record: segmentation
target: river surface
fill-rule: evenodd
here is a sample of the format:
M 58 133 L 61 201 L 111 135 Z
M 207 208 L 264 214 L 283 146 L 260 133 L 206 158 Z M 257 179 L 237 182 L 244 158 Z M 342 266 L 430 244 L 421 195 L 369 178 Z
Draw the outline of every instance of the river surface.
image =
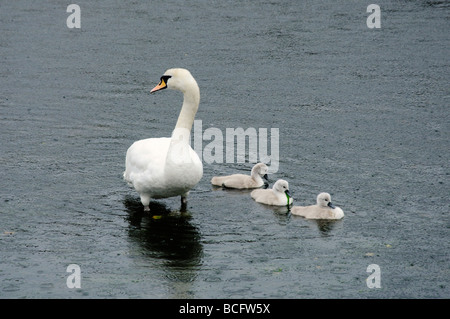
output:
M 81 29 L 67 27 L 67 4 L 55 1 L 1 1 L 0 15 L 0 298 L 450 298 L 449 250 L 450 56 L 450 7 L 447 1 L 379 1 L 381 28 L 369 28 L 366 22 L 368 1 L 106 1 L 76 1 L 81 9 Z M 307 220 L 290 214 L 286 208 L 275 209 L 253 202 L 248 191 L 234 191 L 211 187 L 210 178 L 215 175 L 249 172 L 253 164 L 247 151 L 245 163 L 221 161 L 204 162 L 204 176 L 190 194 L 186 213 L 180 213 L 180 198 L 161 199 L 151 203 L 152 214 L 144 213 L 137 194 L 122 179 L 126 149 L 141 138 L 170 136 L 183 100 L 180 92 L 166 91 L 149 94 L 167 68 L 185 67 L 195 76 L 201 91 L 201 104 L 195 120 L 202 139 L 196 141 L 202 151 L 213 141 L 204 131 L 223 132 L 223 148 L 238 141 L 225 141 L 227 128 L 254 128 L 259 137 L 266 128 L 269 138 L 278 129 L 278 143 L 259 143 L 258 150 L 279 151 L 278 168 L 269 176 L 272 182 L 280 178 L 288 180 L 295 205 L 313 205 L 318 192 L 329 192 L 335 205 L 344 209 L 345 218 L 334 222 Z M 66 271 L 70 264 L 79 265 L 81 288 L 69 287 L 76 273 Z M 369 265 L 378 265 L 379 271 L 371 271 Z

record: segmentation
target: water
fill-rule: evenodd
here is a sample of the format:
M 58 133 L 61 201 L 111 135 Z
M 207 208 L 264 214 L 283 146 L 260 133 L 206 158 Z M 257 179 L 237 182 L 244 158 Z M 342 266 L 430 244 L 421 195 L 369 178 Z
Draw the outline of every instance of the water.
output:
M 66 5 L 51 1 L 30 4 L 25 1 L 9 1 L 0 5 L 0 116 L 1 120 L 0 259 L 0 298 L 449 298 L 449 162 L 449 5 L 442 1 L 381 1 L 381 29 L 367 29 L 367 4 L 356 1 L 255 2 L 251 1 L 199 1 L 180 4 L 174 0 L 155 3 L 96 1 L 77 1 L 81 9 L 81 29 L 67 29 Z M 151 96 L 149 92 L 166 69 L 180 66 L 191 70 L 201 89 L 201 104 L 196 118 L 202 120 L 203 128 L 280 128 L 280 166 L 271 179 L 287 179 L 297 205 L 312 205 L 318 192 L 327 191 L 347 215 L 338 222 L 309 221 L 253 202 L 247 192 L 213 189 L 209 183 L 213 175 L 249 171 L 252 163 L 204 163 L 204 178 L 190 194 L 187 213 L 179 213 L 179 197 L 154 202 L 151 217 L 143 213 L 137 195 L 122 180 L 125 152 L 135 139 L 171 135 L 181 103 L 180 93 L 165 91 Z M 68 264 L 81 266 L 81 289 L 69 289 L 66 284 Z M 377 263 L 381 270 L 381 288 L 367 288 L 368 265 Z

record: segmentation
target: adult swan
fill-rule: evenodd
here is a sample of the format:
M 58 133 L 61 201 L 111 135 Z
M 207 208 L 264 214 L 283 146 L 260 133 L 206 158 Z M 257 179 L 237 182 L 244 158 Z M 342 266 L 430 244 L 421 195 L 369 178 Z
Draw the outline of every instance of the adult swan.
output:
M 177 196 L 181 196 L 181 211 L 186 209 L 188 192 L 201 180 L 203 173 L 203 166 L 198 156 L 190 145 L 190 133 L 199 104 L 200 92 L 196 81 L 187 69 L 168 69 L 161 78 L 159 84 L 151 90 L 151 93 L 167 88 L 181 91 L 184 95 L 183 104 L 175 127 L 170 138 L 149 138 L 134 142 L 127 151 L 124 176 L 125 181 L 138 192 L 145 211 L 150 211 L 150 200 Z

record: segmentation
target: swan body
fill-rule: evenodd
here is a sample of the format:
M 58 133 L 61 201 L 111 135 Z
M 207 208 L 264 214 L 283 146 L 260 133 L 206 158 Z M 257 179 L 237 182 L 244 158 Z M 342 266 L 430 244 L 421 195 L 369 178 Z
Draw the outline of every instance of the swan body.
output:
M 308 219 L 341 219 L 344 217 L 344 213 L 342 209 L 334 206 L 331 202 L 331 198 L 330 194 L 326 193 L 320 193 L 317 197 L 317 204 L 309 206 L 295 206 L 291 208 L 291 213 L 294 215 L 302 216 Z
M 149 204 L 152 198 L 156 199 L 181 196 L 183 210 L 186 206 L 188 192 L 201 180 L 203 173 L 203 166 L 197 154 L 190 146 L 190 133 L 199 104 L 200 96 L 198 85 L 188 70 L 182 69 L 168 69 L 162 77 L 159 84 L 150 92 L 152 93 L 167 88 L 181 91 L 184 95 L 183 105 L 171 137 L 151 138 L 136 141 L 128 149 L 126 154 L 124 180 L 138 192 L 145 211 L 150 211 Z
M 280 179 L 275 182 L 272 189 L 256 189 L 251 192 L 251 197 L 257 202 L 268 205 L 281 206 L 288 206 L 293 203 L 293 199 L 289 191 L 289 186 L 287 181 Z
M 251 171 L 251 175 L 239 174 L 234 174 L 226 176 L 216 176 L 211 179 L 211 183 L 216 186 L 222 186 L 227 188 L 244 189 L 259 188 L 266 184 L 263 179 L 268 180 L 267 176 L 268 168 L 266 164 L 262 163 L 257 163 L 259 164 L 254 165 Z

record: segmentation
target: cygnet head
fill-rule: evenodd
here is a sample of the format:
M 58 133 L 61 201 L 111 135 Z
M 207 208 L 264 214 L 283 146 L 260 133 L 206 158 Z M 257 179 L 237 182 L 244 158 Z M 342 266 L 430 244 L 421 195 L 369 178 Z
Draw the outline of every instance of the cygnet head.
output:
M 331 203 L 331 198 L 330 194 L 323 192 L 325 193 L 320 193 L 317 197 L 317 205 L 321 207 L 329 207 L 333 209 L 336 207 Z
M 291 195 L 289 191 L 289 185 L 287 181 L 280 179 L 278 180 L 277 180 L 273 187 L 274 190 L 280 192 L 284 193 L 290 197 L 291 197 Z
M 179 68 L 172 68 L 174 69 L 169 69 L 161 76 L 159 84 L 152 89 L 151 93 L 162 90 L 167 88 L 172 89 L 178 90 L 184 93 L 189 89 L 191 90 L 195 87 L 198 91 L 198 86 L 195 80 L 189 71 L 185 69 Z
M 251 175 L 257 174 L 262 177 L 268 181 L 268 177 L 267 172 L 268 174 L 268 168 L 266 164 L 262 163 L 257 163 L 259 164 L 254 165 L 253 169 L 252 167 Z

